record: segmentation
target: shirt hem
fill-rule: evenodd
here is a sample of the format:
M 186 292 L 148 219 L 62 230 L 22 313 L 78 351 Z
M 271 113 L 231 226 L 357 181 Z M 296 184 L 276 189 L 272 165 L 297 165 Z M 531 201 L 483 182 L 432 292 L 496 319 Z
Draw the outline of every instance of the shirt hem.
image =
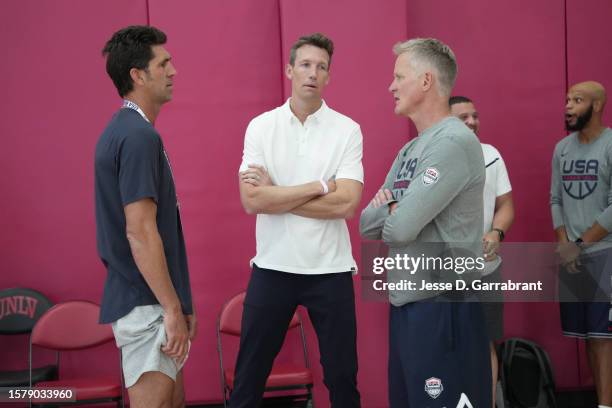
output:
M 256 259 L 252 259 L 249 265 L 257 264 L 257 266 L 261 268 L 275 270 L 281 272 L 304 275 L 314 275 L 338 273 L 352 272 L 355 276 L 357 273 L 357 266 L 354 264 L 347 266 L 343 266 L 313 269 L 294 266 L 278 265 L 265 262 L 261 262 Z

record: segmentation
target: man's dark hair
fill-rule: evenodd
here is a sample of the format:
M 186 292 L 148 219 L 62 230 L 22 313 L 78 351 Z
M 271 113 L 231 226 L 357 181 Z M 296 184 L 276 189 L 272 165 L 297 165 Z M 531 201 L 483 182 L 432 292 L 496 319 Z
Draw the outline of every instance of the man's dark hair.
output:
M 296 55 L 297 49 L 305 45 L 311 45 L 323 49 L 328 52 L 329 58 L 329 65 L 331 65 L 331 61 L 334 49 L 333 41 L 321 33 L 315 33 L 310 35 L 300 37 L 293 45 L 290 50 L 290 65 L 294 66 Z
M 115 85 L 120 96 L 123 97 L 133 90 L 133 82 L 129 71 L 133 68 L 146 70 L 149 63 L 153 58 L 152 46 L 165 44 L 167 39 L 165 34 L 160 30 L 154 27 L 148 26 L 129 26 L 114 33 L 110 40 L 107 42 L 102 51 L 102 55 L 107 57 L 106 66 L 106 70 Z
M 470 99 L 464 96 L 453 96 L 449 98 L 449 106 L 453 106 L 454 104 L 465 103 L 472 103 L 474 102 Z

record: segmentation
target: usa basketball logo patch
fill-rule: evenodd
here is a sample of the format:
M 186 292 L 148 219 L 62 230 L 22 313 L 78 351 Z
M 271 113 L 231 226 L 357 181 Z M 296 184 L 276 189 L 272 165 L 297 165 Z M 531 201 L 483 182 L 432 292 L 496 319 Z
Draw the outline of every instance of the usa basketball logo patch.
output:
M 582 200 L 589 196 L 595 191 L 598 184 L 598 176 L 599 164 L 598 160 L 593 159 L 589 160 L 565 160 L 562 164 L 562 181 L 564 190 L 568 196 L 575 199 Z
M 429 185 L 434 184 L 438 181 L 439 177 L 439 172 L 436 168 L 430 167 L 425 170 L 423 174 L 422 179 L 424 185 Z
M 433 399 L 435 399 L 440 396 L 440 395 L 443 391 L 443 387 L 442 382 L 439 378 L 432 377 L 426 380 L 425 381 L 425 392 Z

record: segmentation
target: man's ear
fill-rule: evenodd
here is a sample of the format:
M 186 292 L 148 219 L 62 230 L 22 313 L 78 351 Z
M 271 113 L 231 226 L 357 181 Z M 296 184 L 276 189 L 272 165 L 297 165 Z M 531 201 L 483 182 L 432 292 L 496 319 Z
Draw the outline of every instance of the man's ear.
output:
M 594 100 L 592 106 L 593 104 L 593 111 L 597 113 L 601 113 L 603 110 L 603 105 L 604 105 L 602 100 L 598 99 L 599 100 Z
M 428 71 L 427 71 L 422 74 L 422 87 L 423 91 L 428 91 L 433 85 L 434 78 L 432 73 Z
M 287 64 L 285 70 L 285 74 L 287 78 L 287 79 L 292 80 L 293 71 L 293 67 L 291 64 Z
M 136 68 L 131 68 L 130 71 L 130 76 L 133 82 L 142 85 L 144 84 L 144 80 L 142 72 L 143 71 Z

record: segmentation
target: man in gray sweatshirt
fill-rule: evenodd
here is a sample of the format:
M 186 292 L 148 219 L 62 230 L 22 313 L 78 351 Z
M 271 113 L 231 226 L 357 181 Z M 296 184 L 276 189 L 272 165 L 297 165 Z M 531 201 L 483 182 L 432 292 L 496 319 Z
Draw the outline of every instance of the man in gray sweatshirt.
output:
M 598 290 L 606 300 L 602 301 L 601 296 L 597 296 L 597 301 L 562 302 L 560 306 L 563 335 L 586 339 L 586 348 L 601 408 L 612 408 L 612 299 L 610 257 L 612 246 L 612 136 L 612 130 L 602 125 L 602 116 L 606 100 L 606 92 L 602 85 L 592 81 L 577 84 L 571 87 L 566 98 L 566 129 L 573 132 L 557 144 L 553 156 L 551 190 L 551 208 L 553 223 L 559 244 L 559 252 L 563 265 L 561 278 L 572 291 L 585 284 L 585 278 L 598 283 Z
M 454 55 L 448 46 L 435 39 L 413 39 L 394 46 L 396 58 L 393 81 L 389 88 L 395 100 L 395 114 L 411 118 L 420 134 L 404 146 L 397 156 L 382 187 L 361 215 L 360 230 L 364 238 L 381 239 L 388 245 L 390 259 L 398 256 L 434 260 L 432 269 L 423 263 L 416 270 L 406 271 L 398 266 L 387 270 L 388 283 L 408 282 L 412 289 L 390 291 L 389 356 L 389 399 L 391 408 L 454 407 L 483 407 L 491 405 L 491 373 L 487 341 L 480 304 L 476 302 L 447 301 L 461 297 L 446 285 L 466 276 L 465 259 L 482 257 L 483 193 L 485 170 L 482 151 L 477 136 L 458 119 L 450 115 L 449 99 L 456 77 L 457 67 Z M 434 259 L 443 259 L 445 264 L 443 269 Z M 448 258 L 455 267 L 446 268 Z

